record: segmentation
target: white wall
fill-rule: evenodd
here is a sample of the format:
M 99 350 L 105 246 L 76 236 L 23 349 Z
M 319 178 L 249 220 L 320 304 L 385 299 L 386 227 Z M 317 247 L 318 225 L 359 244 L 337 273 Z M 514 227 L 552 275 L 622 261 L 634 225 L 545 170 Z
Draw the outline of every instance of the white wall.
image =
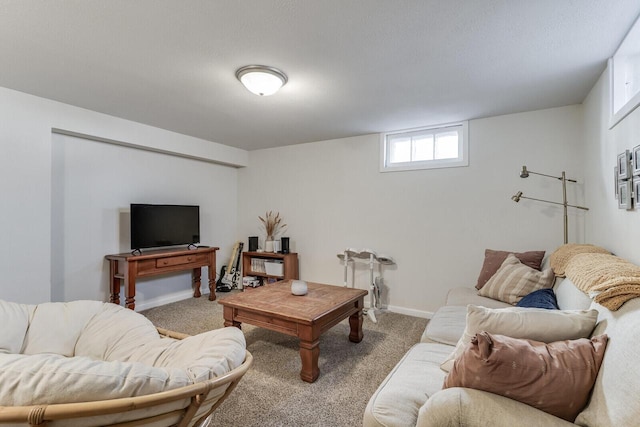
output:
M 592 208 L 587 218 L 587 238 L 590 243 L 599 245 L 635 263 L 640 265 L 640 251 L 638 251 L 640 239 L 640 209 L 636 208 L 630 211 L 618 209 L 614 194 L 613 168 L 616 164 L 618 154 L 640 144 L 640 108 L 633 112 L 611 130 L 608 129 L 609 117 L 609 100 L 610 95 L 607 70 L 604 72 L 584 102 L 584 130 L 586 149 L 585 168 L 586 196 L 587 202 Z
M 237 169 L 215 163 L 242 166 L 248 162 L 247 152 L 207 141 L 202 140 L 10 90 L 0 87 L 0 143 L 4 152 L 0 159 L 0 193 L 3 197 L 0 212 L 0 270 L 3 274 L 0 289 L 0 298 L 25 303 L 36 303 L 51 300 L 52 275 L 59 275 L 60 265 L 52 265 L 53 247 L 56 251 L 60 246 L 59 242 L 52 241 L 52 207 L 60 206 L 60 201 L 52 197 L 53 166 L 56 156 L 53 149 L 52 132 L 53 128 L 99 137 L 113 142 L 205 161 L 207 166 L 198 167 L 209 172 L 200 175 L 205 182 L 199 189 L 217 204 L 217 209 L 226 209 L 225 220 L 230 222 L 221 225 L 227 230 L 235 231 L 236 200 L 232 196 L 236 192 L 231 177 Z M 104 191 L 106 187 L 111 194 L 119 194 L 118 186 L 109 186 L 108 178 L 93 176 L 94 170 L 82 164 L 82 170 L 68 170 L 72 177 L 81 174 L 92 175 L 91 182 L 99 184 L 96 193 Z M 104 283 L 105 277 L 94 268 L 91 274 L 82 278 L 98 297 L 104 294 L 104 290 L 96 291 L 95 283 Z M 88 162 L 95 161 L 103 167 L 118 154 L 104 158 L 96 152 L 89 154 Z M 224 248 L 231 248 L 234 238 L 221 233 L 221 241 L 206 242 Z M 222 190 L 213 182 L 206 181 L 222 175 L 228 187 Z M 97 218 L 96 205 L 83 211 L 93 219 Z M 79 289 L 74 285 L 75 292 L 64 292 L 64 298 L 74 298 Z M 78 252 L 63 253 L 62 259 L 71 260 Z M 122 172 L 119 165 L 110 161 L 114 173 Z M 118 244 L 105 253 L 117 252 L 122 246 Z M 186 159 L 172 157 L 178 164 Z M 181 165 L 180 170 L 190 169 L 188 165 Z M 179 198 L 177 192 L 166 197 Z M 231 201 L 222 204 L 226 197 L 231 197 Z M 133 188 L 125 191 L 132 197 Z M 85 242 L 90 245 L 101 245 L 96 242 Z M 219 259 L 228 257 L 223 251 Z M 120 200 L 114 209 L 122 207 Z M 100 238 L 104 238 L 106 232 L 101 232 Z M 97 251 L 93 255 L 104 256 Z M 82 291 L 82 296 L 90 296 Z
M 215 246 L 222 241 L 225 252 L 235 237 L 236 209 L 220 209 L 221 202 L 236 206 L 237 169 L 196 160 L 64 135 L 53 134 L 52 197 L 52 301 L 65 301 L 83 299 L 109 300 L 108 264 L 104 259 L 105 254 L 131 251 L 129 203 L 184 204 L 200 206 L 201 243 Z M 136 288 L 136 309 L 139 310 L 188 297 L 192 294 L 190 272 L 138 280 Z M 208 294 L 207 269 L 203 267 L 201 292 Z
M 562 243 L 561 209 L 534 201 L 511 202 L 510 196 L 520 189 L 530 196 L 555 200 L 562 198 L 558 182 L 543 177 L 517 178 L 523 163 L 535 171 L 557 175 L 564 169 L 570 177 L 582 180 L 584 155 L 582 106 L 573 106 L 470 121 L 470 167 L 464 168 L 388 173 L 378 173 L 379 142 L 376 135 L 247 152 L 25 94 L 0 88 L 0 138 L 4 155 L 0 157 L 0 193 L 4 199 L 0 213 L 0 268 L 3 273 L 0 298 L 29 303 L 52 300 L 52 280 L 71 274 L 69 285 L 54 288 L 63 298 L 90 297 L 88 288 L 100 298 L 105 296 L 106 265 L 88 259 L 81 272 L 63 264 L 79 254 L 69 244 L 60 257 L 59 248 L 73 238 L 91 246 L 89 258 L 126 249 L 123 237 L 107 249 L 71 234 L 60 243 L 51 227 L 61 221 L 55 213 L 79 196 L 71 194 L 58 198 L 85 169 L 91 175 L 84 192 L 97 185 L 102 192 L 106 186 L 116 210 L 126 206 L 125 199 L 137 196 L 146 190 L 133 188 L 122 194 L 107 184 L 114 176 L 106 177 L 107 163 L 131 149 L 86 140 L 87 156 L 71 152 L 61 158 L 76 165 L 70 169 L 58 169 L 61 154 L 50 132 L 55 128 L 184 157 L 247 167 L 239 170 L 211 163 L 195 166 L 204 180 L 223 179 L 228 185 L 224 190 L 212 184 L 207 189 L 215 207 L 203 201 L 211 216 L 216 208 L 225 210 L 225 231 L 207 243 L 224 248 L 218 255 L 218 266 L 225 262 L 234 239 L 259 234 L 257 216 L 270 209 L 281 211 L 288 223 L 293 250 L 299 251 L 302 279 L 341 284 L 343 271 L 335 254 L 346 247 L 371 248 L 395 257 L 398 267 L 385 269 L 388 288 L 383 301 L 394 310 L 423 315 L 440 305 L 450 287 L 475 284 L 485 248 L 516 250 L 542 249 L 551 250 Z M 591 193 L 586 203 L 582 184 L 569 187 L 569 201 L 591 207 L 589 237 L 597 230 L 601 215 L 594 205 L 605 199 Z M 142 291 L 149 300 L 139 299 L 139 304 L 151 304 L 183 287 L 184 275 L 177 275 L 174 282 L 155 294 L 153 286 Z M 584 216 L 571 212 L 570 241 L 584 241 Z M 608 191 L 617 146 L 602 173 L 602 191 Z M 97 239 L 105 241 L 108 227 L 116 228 L 112 212 L 98 227 Z M 619 212 L 607 194 L 608 214 L 621 215 L 630 226 L 635 213 Z M 362 265 L 355 280 L 357 287 L 366 288 L 369 274 Z M 168 162 L 183 171 L 192 169 L 186 159 L 172 156 Z M 96 201 L 85 213 L 96 222 L 104 201 Z M 601 99 L 592 93 L 587 108 L 597 109 Z M 606 232 L 588 239 L 606 246 Z M 60 172 L 64 170 L 70 181 L 59 187 Z M 631 134 L 637 120 L 620 124 Z M 90 166 L 82 161 L 87 157 L 98 162 Z M 237 189 L 233 189 L 232 174 L 237 174 Z M 605 149 L 599 139 L 593 151 Z M 631 252 L 630 246 L 613 250 Z M 115 165 L 110 173 L 123 172 Z M 120 185 L 126 178 L 117 176 Z M 83 280 L 92 286 L 79 285 Z
M 425 316 L 442 304 L 449 289 L 459 285 L 471 286 L 475 284 L 482 262 L 485 248 L 512 250 L 553 249 L 562 243 L 562 209 L 551 205 L 528 201 L 516 204 L 509 199 L 518 189 L 533 197 L 561 201 L 561 187 L 558 181 L 533 175 L 527 180 L 519 179 L 519 169 L 525 164 L 532 170 L 559 176 L 564 169 L 568 176 L 582 181 L 581 148 L 582 106 L 572 106 L 470 121 L 470 142 L 470 167 L 387 173 L 379 173 L 379 141 L 377 135 L 371 135 L 249 152 L 249 167 L 239 170 L 239 238 L 260 234 L 257 216 L 268 210 L 280 211 L 289 225 L 286 235 L 292 238 L 292 250 L 299 252 L 301 279 L 338 284 L 343 282 L 343 270 L 335 254 L 347 247 L 370 248 L 396 258 L 397 267 L 384 269 L 388 287 L 383 300 L 392 310 Z M 571 212 L 570 221 L 570 241 L 582 241 L 584 234 L 583 214 Z M 569 188 L 569 203 L 584 204 L 583 187 L 580 183 Z M 362 264 L 355 278 L 356 286 L 365 290 L 368 284 L 368 272 Z

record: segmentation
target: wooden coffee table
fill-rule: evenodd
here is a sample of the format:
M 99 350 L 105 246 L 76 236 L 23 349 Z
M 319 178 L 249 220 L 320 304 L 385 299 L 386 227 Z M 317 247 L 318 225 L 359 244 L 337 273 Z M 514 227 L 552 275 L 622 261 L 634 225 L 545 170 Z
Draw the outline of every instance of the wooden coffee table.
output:
M 307 382 L 314 382 L 319 376 L 318 360 L 319 356 L 319 341 L 320 335 L 343 320 L 349 318 L 350 331 L 349 340 L 357 343 L 363 339 L 362 325 L 363 321 L 362 313 L 364 298 L 368 292 L 363 290 L 315 283 L 308 282 L 308 293 L 303 296 L 291 295 L 291 280 L 285 280 L 219 299 L 219 303 L 223 305 L 224 325 L 241 327 L 241 323 L 246 323 L 267 329 L 298 337 L 300 341 L 300 357 L 302 362 L 301 379 Z

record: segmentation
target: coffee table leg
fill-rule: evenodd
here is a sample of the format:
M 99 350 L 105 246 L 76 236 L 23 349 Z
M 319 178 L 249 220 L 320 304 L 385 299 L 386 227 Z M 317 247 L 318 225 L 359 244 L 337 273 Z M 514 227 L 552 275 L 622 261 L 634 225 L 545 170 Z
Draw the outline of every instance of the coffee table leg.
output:
M 313 382 L 318 378 L 319 374 L 318 362 L 319 356 L 319 340 L 314 341 L 312 342 L 300 340 L 300 354 L 302 365 L 300 376 L 303 381 L 309 382 Z
M 362 341 L 363 337 L 363 332 L 362 328 L 363 322 L 363 316 L 362 310 L 358 311 L 349 317 L 350 330 L 349 341 L 358 343 Z
M 238 322 L 234 320 L 234 309 L 230 307 L 224 306 L 223 309 L 224 326 L 227 327 L 233 326 L 239 328 L 237 329 L 241 329 L 241 322 Z
M 239 322 L 228 320 L 225 319 L 224 326 L 224 327 L 228 327 L 233 326 L 239 328 L 237 329 L 241 329 L 241 323 Z

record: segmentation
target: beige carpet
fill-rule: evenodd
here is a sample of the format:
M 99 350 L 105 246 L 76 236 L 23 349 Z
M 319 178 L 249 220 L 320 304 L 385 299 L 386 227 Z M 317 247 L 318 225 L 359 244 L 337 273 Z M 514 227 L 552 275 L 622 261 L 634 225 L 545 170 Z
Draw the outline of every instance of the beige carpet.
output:
M 243 325 L 248 350 L 254 355 L 254 363 L 231 396 L 217 409 L 210 425 L 218 427 L 235 426 L 313 426 L 352 427 L 361 425 L 364 410 L 370 397 L 385 377 L 410 347 L 419 341 L 428 320 L 387 312 L 377 312 L 378 323 L 374 324 L 365 316 L 363 342 L 356 344 L 348 340 L 349 329 L 348 322 L 344 321 L 325 333 L 320 339 L 319 378 L 311 384 L 302 381 L 299 376 L 301 365 L 296 338 L 248 325 Z M 192 334 L 223 327 L 222 308 L 217 302 L 210 302 L 205 296 L 198 299 L 192 298 L 142 312 L 157 326 Z M 217 294 L 222 298 L 230 294 Z

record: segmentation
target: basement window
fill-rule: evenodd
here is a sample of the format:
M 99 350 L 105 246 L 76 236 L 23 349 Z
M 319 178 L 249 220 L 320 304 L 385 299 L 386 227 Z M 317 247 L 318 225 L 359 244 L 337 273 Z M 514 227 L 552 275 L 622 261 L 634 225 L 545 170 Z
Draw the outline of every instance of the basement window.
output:
M 381 134 L 381 153 L 380 172 L 386 172 L 468 166 L 468 122 L 463 122 L 390 132 Z

